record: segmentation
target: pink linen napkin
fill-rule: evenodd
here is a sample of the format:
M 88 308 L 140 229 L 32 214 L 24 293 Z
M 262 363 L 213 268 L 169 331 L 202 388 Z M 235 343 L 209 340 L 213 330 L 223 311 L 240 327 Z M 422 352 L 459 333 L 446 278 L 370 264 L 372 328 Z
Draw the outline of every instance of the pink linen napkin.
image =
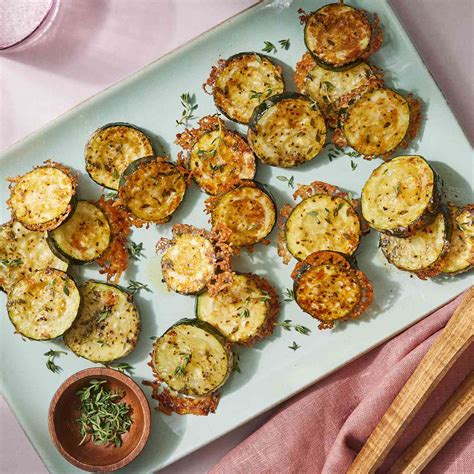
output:
M 449 319 L 461 299 L 461 295 L 404 332 L 350 364 L 283 404 L 265 424 L 230 452 L 211 470 L 211 474 L 262 473 L 322 473 L 333 474 L 345 472 L 384 413 Z M 454 365 L 408 427 L 381 467 L 381 472 L 386 472 L 473 368 L 474 354 L 473 344 Z M 474 421 L 472 417 L 444 447 L 426 468 L 428 473 L 474 473 Z

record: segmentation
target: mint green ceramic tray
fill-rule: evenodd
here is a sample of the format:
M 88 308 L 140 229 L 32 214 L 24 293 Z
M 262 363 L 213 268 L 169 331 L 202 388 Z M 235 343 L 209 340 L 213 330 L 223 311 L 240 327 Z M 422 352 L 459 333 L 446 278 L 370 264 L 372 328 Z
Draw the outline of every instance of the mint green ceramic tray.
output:
M 376 236 L 373 232 L 361 245 L 357 255 L 360 266 L 374 283 L 375 299 L 372 308 L 361 320 L 332 331 L 318 332 L 315 322 L 301 312 L 295 303 L 285 303 L 281 320 L 288 318 L 314 329 L 309 336 L 277 329 L 273 336 L 253 349 L 241 351 L 241 373 L 235 373 L 223 390 L 223 396 L 216 414 L 206 417 L 153 415 L 151 439 L 141 455 L 123 471 L 138 473 L 154 471 L 188 454 L 279 403 L 412 324 L 468 287 L 473 274 L 444 280 L 420 281 L 387 265 L 377 246 Z M 304 51 L 302 28 L 299 24 L 297 10 L 301 7 L 309 11 L 319 8 L 323 1 L 296 1 L 285 9 L 280 6 L 283 2 L 264 2 L 229 20 L 180 49 L 155 62 L 136 74 L 83 103 L 45 128 L 5 151 L 0 157 L 0 213 L 2 223 L 10 218 L 5 203 L 8 193 L 4 178 L 22 173 L 50 158 L 81 170 L 80 195 L 87 198 L 97 197 L 100 189 L 84 174 L 83 147 L 90 133 L 107 122 L 122 121 L 134 123 L 156 134 L 166 151 L 175 157 L 178 150 L 173 142 L 177 129 L 174 122 L 181 112 L 179 94 L 186 91 L 196 94 L 200 115 L 216 112 L 211 98 L 202 92 L 201 85 L 217 59 L 241 51 L 261 50 L 266 39 L 276 44 L 280 38 L 291 38 L 291 47 L 287 52 L 279 49 L 275 59 L 282 62 L 287 80 L 290 85 L 294 66 Z M 406 152 L 425 155 L 442 175 L 448 195 L 461 202 L 472 202 L 473 165 L 471 149 L 449 107 L 387 1 L 358 1 L 351 3 L 379 14 L 385 37 L 383 48 L 373 57 L 373 62 L 386 70 L 388 83 L 398 89 L 412 91 L 423 100 L 425 118 L 420 137 Z M 13 330 L 5 313 L 5 296 L 0 295 L 1 330 L 2 390 L 28 436 L 51 472 L 76 472 L 56 451 L 49 437 L 47 425 L 48 405 L 56 389 L 71 374 L 92 364 L 70 353 L 59 360 L 64 372 L 57 375 L 46 370 L 44 351 L 61 347 L 60 342 L 47 343 L 24 342 Z M 159 259 L 154 256 L 154 246 L 159 236 L 170 236 L 170 225 L 134 231 L 133 241 L 145 243 L 146 258 L 129 268 L 122 283 L 132 279 L 150 283 L 154 293 L 143 293 L 137 298 L 143 321 L 143 331 L 137 349 L 125 360 L 135 367 L 134 379 L 140 382 L 151 375 L 146 363 L 152 342 L 149 337 L 160 334 L 178 318 L 194 315 L 194 298 L 165 292 L 158 273 Z M 260 166 L 256 178 L 269 185 L 280 206 L 291 198 L 287 184 L 276 179 L 277 175 L 294 176 L 297 183 L 308 183 L 316 179 L 339 185 L 358 194 L 369 174 L 380 163 L 357 160 L 358 168 L 352 172 L 349 158 L 343 157 L 330 162 L 326 152 L 310 163 L 292 171 Z M 244 250 L 237 269 L 253 271 L 268 277 L 283 290 L 291 285 L 290 274 L 292 266 L 284 267 L 277 256 L 272 233 L 272 245 L 249 255 Z M 174 221 L 206 226 L 207 218 L 203 212 L 204 197 L 193 185 Z M 98 277 L 97 268 L 89 267 L 74 272 L 82 277 Z M 287 348 L 293 340 L 302 346 L 296 352 Z

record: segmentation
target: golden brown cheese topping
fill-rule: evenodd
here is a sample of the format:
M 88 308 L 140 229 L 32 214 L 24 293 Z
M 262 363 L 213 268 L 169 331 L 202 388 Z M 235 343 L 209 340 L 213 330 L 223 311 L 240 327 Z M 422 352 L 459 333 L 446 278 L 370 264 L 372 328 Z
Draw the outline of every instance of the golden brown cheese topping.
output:
M 253 53 L 239 55 L 230 58 L 216 80 L 214 87 L 214 98 L 216 106 L 231 119 L 245 124 L 249 122 L 251 116 L 256 106 L 269 97 L 284 91 L 284 83 L 281 68 L 273 63 L 265 56 Z
M 93 134 L 85 150 L 86 170 L 97 183 L 106 187 L 117 190 L 119 186 L 120 176 L 130 163 L 140 158 L 153 155 L 153 151 L 151 143 L 144 133 L 133 127 L 125 125 L 117 125 L 100 129 Z
M 372 33 L 370 24 L 365 14 L 361 11 L 345 5 L 337 4 L 330 4 L 313 13 L 309 18 L 305 28 L 305 40 L 307 48 L 319 60 L 335 67 L 340 67 L 353 62 L 360 58 L 369 46 Z
M 350 146 L 363 155 L 368 156 L 380 156 L 395 150 L 403 140 L 409 128 L 410 122 L 410 109 L 406 100 L 399 94 L 389 89 L 381 88 L 366 93 L 349 108 L 343 126 L 344 134 Z
M 313 107 L 310 101 L 302 97 L 300 98 L 288 98 L 279 100 L 259 116 L 255 124 L 248 131 L 248 137 L 249 143 L 257 156 L 266 164 L 286 168 L 299 165 L 315 158 L 323 148 L 326 137 L 326 128 L 324 119 L 321 113 Z
M 15 219 L 31 230 L 48 230 L 57 227 L 67 216 L 71 208 L 71 200 L 75 193 L 75 183 L 73 177 L 65 171 L 54 166 L 43 166 L 34 169 L 19 178 L 12 190 L 11 197 L 8 203 L 12 210 Z
M 216 257 L 213 245 L 209 240 L 202 236 L 190 233 L 177 236 L 174 244 L 166 250 L 162 257 L 161 263 L 163 276 L 169 288 L 174 291 L 181 293 L 189 294 L 197 292 L 206 287 L 215 274 L 216 266 Z
M 140 332 L 140 319 L 138 311 L 133 303 L 130 295 L 112 285 L 93 281 L 89 281 L 81 287 L 82 305 L 77 319 L 71 328 L 64 336 L 64 342 L 73 352 L 79 356 L 95 362 L 108 362 L 125 356 L 133 350 L 137 343 Z
M 288 250 L 299 260 L 303 260 L 310 254 L 317 251 L 326 250 L 336 251 L 351 256 L 357 248 L 360 240 L 360 223 L 358 215 L 351 205 L 343 198 L 321 194 L 317 194 L 304 200 L 295 207 L 287 221 L 285 234 Z
M 266 193 L 255 187 L 242 186 L 223 195 L 212 212 L 212 225 L 225 224 L 232 232 L 229 238 L 230 242 L 237 246 L 252 245 L 264 239 L 271 231 L 275 223 L 276 217 L 275 205 L 271 199 Z
M 374 170 L 362 190 L 362 212 L 364 217 L 371 226 L 381 231 L 388 231 L 398 228 L 407 228 L 423 216 L 429 206 L 435 191 L 435 177 L 433 171 L 427 162 L 419 155 L 397 157 L 383 164 Z
M 228 353 L 221 341 L 212 334 L 197 326 L 186 324 L 178 324 L 170 329 L 160 338 L 156 342 L 153 353 L 153 362 L 154 368 L 160 380 L 166 383 L 171 389 L 188 395 L 201 396 L 216 390 L 224 383 L 228 375 L 230 362 Z
M 22 226 L 22 224 L 16 221 L 12 221 L 0 226 L 0 287 L 7 293 L 16 281 L 30 274 L 36 270 L 52 267 L 66 272 L 68 264 L 54 255 L 51 250 L 47 242 L 47 237 L 45 232 L 41 232 L 31 231 Z
M 158 157 L 157 159 L 140 163 L 132 173 L 126 177 L 123 185 L 120 189 L 120 196 L 126 206 L 137 218 L 158 223 L 168 220 L 178 207 L 183 200 L 186 189 L 185 179 L 178 169 L 171 163 L 165 161 Z
M 214 195 L 218 194 L 232 184 L 242 179 L 252 179 L 255 175 L 256 169 L 255 158 L 251 149 L 242 137 L 241 138 L 237 133 L 222 129 L 209 132 L 202 135 L 194 146 L 190 158 L 190 167 L 193 177 L 200 188 L 209 194 Z
M 436 262 L 442 255 L 446 249 L 448 232 L 446 218 L 444 214 L 440 212 L 432 223 L 428 226 L 419 230 L 412 236 L 401 238 L 382 234 L 380 242 L 383 253 L 390 262 L 401 269 L 409 271 L 417 271 L 425 269 Z

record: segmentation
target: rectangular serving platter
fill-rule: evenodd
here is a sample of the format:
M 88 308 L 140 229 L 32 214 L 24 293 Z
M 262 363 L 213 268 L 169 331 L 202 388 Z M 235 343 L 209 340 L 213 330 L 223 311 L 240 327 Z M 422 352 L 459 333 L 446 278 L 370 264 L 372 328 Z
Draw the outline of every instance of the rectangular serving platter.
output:
M 469 274 L 423 281 L 388 266 L 378 248 L 376 232 L 372 232 L 362 243 L 357 254 L 359 266 L 374 283 L 374 304 L 362 318 L 329 331 L 318 331 L 316 322 L 302 312 L 294 302 L 284 303 L 280 320 L 289 319 L 313 329 L 309 336 L 277 329 L 272 337 L 250 349 L 239 349 L 241 373 L 234 373 L 222 391 L 222 399 L 215 414 L 205 417 L 152 414 L 152 435 L 143 453 L 122 472 L 151 472 L 166 466 L 278 404 L 411 325 L 468 287 L 473 276 Z M 265 1 L 227 21 L 178 50 L 158 60 L 132 76 L 83 103 L 44 128 L 0 154 L 0 216 L 3 223 L 10 218 L 5 202 L 9 194 L 5 179 L 25 172 L 47 159 L 59 161 L 80 171 L 80 198 L 97 198 L 101 189 L 84 173 L 83 148 L 90 134 L 102 124 L 118 121 L 133 123 L 149 131 L 163 150 L 175 160 L 178 149 L 173 142 L 176 133 L 182 130 L 174 125 L 181 112 L 179 97 L 182 92 L 196 93 L 199 116 L 215 112 L 212 99 L 200 88 L 216 60 L 241 51 L 261 51 L 265 40 L 277 45 L 279 39 L 291 39 L 289 51 L 278 49 L 275 59 L 282 65 L 289 90 L 294 89 L 291 78 L 296 63 L 304 52 L 303 30 L 298 20 L 298 7 L 311 12 L 327 2 L 312 0 L 292 2 Z M 378 12 L 385 38 L 382 48 L 371 61 L 385 70 L 387 83 L 396 89 L 413 92 L 422 100 L 424 118 L 420 136 L 405 153 L 425 155 L 444 179 L 446 196 L 460 203 L 472 202 L 472 150 L 444 98 L 387 1 L 353 1 L 352 5 Z M 29 438 L 51 472 L 77 472 L 57 452 L 48 435 L 47 416 L 49 403 L 58 386 L 70 375 L 93 364 L 70 353 L 59 360 L 64 372 L 55 375 L 46 369 L 44 353 L 51 348 L 62 348 L 61 342 L 26 342 L 14 333 L 5 311 L 6 298 L 2 293 L 0 300 L 2 311 L 1 325 L 2 391 Z M 121 282 L 125 287 L 130 279 L 148 283 L 154 292 L 143 292 L 136 298 L 142 320 L 142 333 L 136 350 L 124 360 L 135 367 L 133 377 L 138 383 L 152 376 L 147 362 L 152 343 L 151 337 L 159 335 L 180 318 L 194 315 L 194 298 L 167 292 L 162 283 L 154 245 L 161 236 L 170 236 L 171 224 L 181 222 L 208 227 L 208 218 L 203 211 L 205 197 L 193 184 L 182 206 L 170 224 L 135 230 L 131 239 L 144 243 L 146 257 L 130 266 Z M 358 169 L 352 170 L 349 156 L 339 157 L 329 162 L 327 149 L 313 161 L 296 169 L 285 170 L 259 165 L 257 179 L 268 185 L 279 206 L 291 200 L 291 189 L 276 176 L 294 176 L 296 183 L 309 183 L 314 180 L 322 180 L 349 190 L 358 196 L 364 182 L 380 161 L 365 161 L 354 157 Z M 244 250 L 235 263 L 238 270 L 255 272 L 268 278 L 283 291 L 291 286 L 290 272 L 296 262 L 284 267 L 276 253 L 276 234 L 274 230 L 270 246 L 258 246 L 252 255 Z M 73 268 L 73 274 L 81 278 L 99 278 L 96 266 Z M 296 352 L 287 348 L 294 341 L 301 346 Z M 244 133 L 245 127 L 233 125 Z

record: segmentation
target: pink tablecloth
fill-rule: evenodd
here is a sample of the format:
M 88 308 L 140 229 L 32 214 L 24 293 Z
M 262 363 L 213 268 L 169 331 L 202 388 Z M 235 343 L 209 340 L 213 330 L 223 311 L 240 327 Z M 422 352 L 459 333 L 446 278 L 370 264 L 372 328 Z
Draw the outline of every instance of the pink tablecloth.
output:
M 76 104 L 129 74 L 202 32 L 254 3 L 254 0 L 63 0 L 58 18 L 45 42 L 23 52 L 0 57 L 0 150 L 4 148 L 44 125 Z M 397 11 L 447 98 L 470 139 L 474 144 L 474 90 L 472 86 L 473 69 L 472 28 L 474 3 L 470 0 L 443 1 L 439 0 L 392 0 L 392 4 Z M 5 403 L 0 398 L 0 471 L 11 473 L 46 473 L 45 468 L 19 427 Z M 266 414 L 168 468 L 163 472 L 196 473 L 204 472 L 212 466 L 229 450 L 264 422 L 271 414 Z

